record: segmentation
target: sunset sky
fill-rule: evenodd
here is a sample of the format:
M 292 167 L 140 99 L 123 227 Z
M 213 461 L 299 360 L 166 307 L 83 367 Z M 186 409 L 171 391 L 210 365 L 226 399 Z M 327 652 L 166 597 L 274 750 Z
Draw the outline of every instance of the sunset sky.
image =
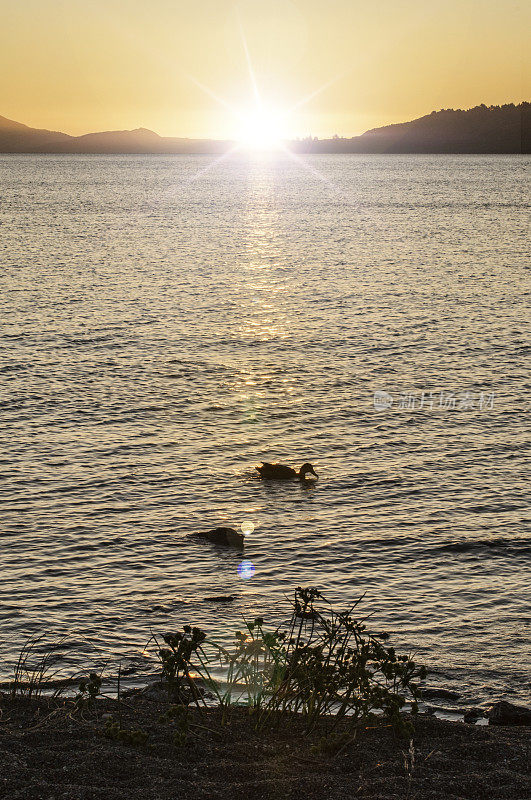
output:
M 255 102 L 250 64 L 264 108 L 276 118 L 282 136 L 329 135 L 354 135 L 375 126 L 414 118 L 435 109 L 522 101 L 531 95 L 524 59 L 524 35 L 530 21 L 524 0 L 376 0 L 370 3 L 357 0 L 192 0 L 0 0 L 0 114 L 27 124 L 78 134 L 97 130 L 147 127 L 164 135 L 219 138 L 235 136 Z M 324 85 L 323 91 L 304 101 Z

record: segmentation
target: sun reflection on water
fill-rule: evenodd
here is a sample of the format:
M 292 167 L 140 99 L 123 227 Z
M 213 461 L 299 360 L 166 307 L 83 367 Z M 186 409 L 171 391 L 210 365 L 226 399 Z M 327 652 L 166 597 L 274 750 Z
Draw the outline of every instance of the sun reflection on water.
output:
M 246 211 L 241 225 L 243 238 L 241 259 L 236 271 L 237 285 L 236 290 L 240 298 L 241 312 L 237 332 L 241 339 L 258 348 L 287 340 L 292 336 L 293 323 L 288 310 L 287 299 L 290 295 L 289 273 L 279 259 L 284 231 L 275 199 L 275 186 L 276 172 L 269 160 L 257 157 L 249 161 L 246 175 L 247 183 Z M 237 396 L 241 409 L 241 422 L 246 423 L 262 422 L 265 409 L 271 410 L 280 402 L 274 395 L 290 396 L 296 391 L 290 381 L 276 371 L 257 364 L 236 375 L 230 383 Z

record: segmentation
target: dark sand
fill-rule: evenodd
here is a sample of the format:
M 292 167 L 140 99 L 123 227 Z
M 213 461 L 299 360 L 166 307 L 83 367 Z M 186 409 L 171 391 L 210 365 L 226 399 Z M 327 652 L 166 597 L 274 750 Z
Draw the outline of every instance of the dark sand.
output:
M 136 746 L 104 737 L 105 717 L 110 713 L 117 719 L 117 701 L 97 701 L 96 710 L 75 712 L 72 701 L 15 699 L 0 694 L 0 797 L 12 800 L 100 800 L 168 800 L 205 798 L 299 800 L 346 800 L 350 798 L 438 800 L 524 800 L 530 796 L 529 762 L 530 750 L 530 727 L 478 727 L 421 716 L 416 720 L 413 742 L 414 765 L 408 766 L 409 739 L 399 739 L 381 721 L 360 731 L 355 742 L 333 757 L 313 753 L 311 748 L 332 723 L 325 719 L 320 730 L 307 737 L 301 737 L 302 719 L 292 717 L 258 735 L 246 710 L 234 708 L 222 727 L 219 710 L 191 711 L 188 740 L 183 746 L 172 743 L 177 721 L 159 721 L 169 703 L 140 696 L 131 697 L 122 703 L 122 728 L 141 729 L 149 735 L 146 744 Z

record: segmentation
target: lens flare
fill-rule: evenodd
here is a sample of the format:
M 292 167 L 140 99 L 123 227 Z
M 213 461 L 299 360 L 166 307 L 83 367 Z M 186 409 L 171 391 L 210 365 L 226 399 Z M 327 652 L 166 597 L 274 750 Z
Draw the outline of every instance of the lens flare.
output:
M 244 536 L 249 536 L 255 529 L 255 524 L 250 521 L 244 521 L 241 525 L 241 530 Z
M 247 560 L 243 560 L 239 565 L 237 570 L 240 578 L 247 580 L 253 577 L 255 573 L 255 568 L 251 561 Z

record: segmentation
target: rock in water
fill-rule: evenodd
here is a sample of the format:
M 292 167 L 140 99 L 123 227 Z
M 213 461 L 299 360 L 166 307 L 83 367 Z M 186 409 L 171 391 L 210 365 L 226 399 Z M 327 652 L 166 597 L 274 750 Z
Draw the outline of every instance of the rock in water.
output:
M 441 699 L 456 700 L 460 698 L 460 693 L 458 692 L 442 688 L 422 688 L 422 699 Z
M 231 595 L 221 595 L 217 596 L 204 597 L 204 602 L 232 602 L 235 600 L 235 596 Z
M 215 544 L 231 546 L 242 550 L 244 546 L 244 535 L 231 528 L 223 527 L 219 527 L 213 530 L 196 534 L 194 535 L 200 538 L 209 540 Z
M 487 713 L 490 725 L 531 725 L 531 709 L 522 706 L 518 706 L 505 701 L 499 701 L 492 706 Z

